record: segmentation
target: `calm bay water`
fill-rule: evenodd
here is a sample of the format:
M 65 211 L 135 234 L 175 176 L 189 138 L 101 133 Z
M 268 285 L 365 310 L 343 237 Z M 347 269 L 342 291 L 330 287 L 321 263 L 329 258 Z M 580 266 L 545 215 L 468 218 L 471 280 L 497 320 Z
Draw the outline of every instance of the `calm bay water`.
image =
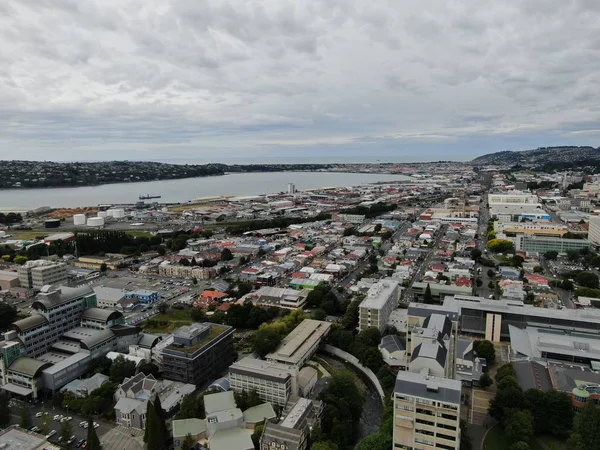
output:
M 353 186 L 377 182 L 410 180 L 408 176 L 384 174 L 310 172 L 272 172 L 268 173 L 239 173 L 220 176 L 134 183 L 123 183 L 86 187 L 64 188 L 0 190 L 0 208 L 11 207 L 33 208 L 43 206 L 60 207 L 93 206 L 100 204 L 130 204 L 138 201 L 138 195 L 162 195 L 157 201 L 167 203 L 185 202 L 195 198 L 222 195 L 254 195 L 287 191 L 287 183 L 294 183 L 298 190 L 326 187 L 336 187 Z

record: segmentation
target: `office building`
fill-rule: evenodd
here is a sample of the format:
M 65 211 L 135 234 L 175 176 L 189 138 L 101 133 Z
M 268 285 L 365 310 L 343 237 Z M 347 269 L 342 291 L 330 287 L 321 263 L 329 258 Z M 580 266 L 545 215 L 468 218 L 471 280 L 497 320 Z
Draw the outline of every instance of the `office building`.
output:
M 305 319 L 291 332 L 285 337 L 277 350 L 266 355 L 266 360 L 295 366 L 299 368 L 316 353 L 321 342 L 323 342 L 329 333 L 331 326 L 328 322 L 309 319 Z
M 400 295 L 400 289 L 398 281 L 390 279 L 385 279 L 374 284 L 367 292 L 366 297 L 359 306 L 359 328 L 361 331 L 369 328 L 377 328 L 381 331 L 385 330 L 390 315 L 393 310 L 397 308 Z
M 0 270 L 0 291 L 9 290 L 16 287 L 20 287 L 20 281 L 18 273 L 9 271 Z
M 600 216 L 590 216 L 589 221 L 588 240 L 594 245 L 600 245 Z
M 40 290 L 47 285 L 60 285 L 66 283 L 68 278 L 66 264 L 42 260 L 37 260 L 33 261 L 28 261 L 22 266 L 18 267 L 18 274 L 21 287 L 29 289 Z
M 458 450 L 460 446 L 460 415 L 461 381 L 430 376 L 426 370 L 421 373 L 399 372 L 397 376 L 393 396 L 395 416 L 393 431 L 393 449 L 422 449 L 433 448 L 445 450 Z
M 269 402 L 281 406 L 285 406 L 291 394 L 296 395 L 298 390 L 297 385 L 298 369 L 292 366 L 275 362 L 246 357 L 241 360 L 236 362 L 229 367 L 229 380 L 231 388 L 234 392 L 240 393 L 244 391 L 248 393 L 254 389 L 263 401 Z
M 41 394 L 50 395 L 72 381 L 83 376 L 91 369 L 92 361 L 118 349 L 121 341 L 134 344 L 140 343 L 145 337 L 138 328 L 125 325 L 122 313 L 112 310 L 97 308 L 94 291 L 88 286 L 77 288 L 60 287 L 56 289 L 44 288 L 32 305 L 33 311 L 32 315 L 13 323 L 10 330 L 6 332 L 0 346 L 0 361 L 1 389 L 20 398 L 29 400 L 38 398 Z
M 233 346 L 233 328 L 228 326 L 209 323 L 195 323 L 189 326 L 182 327 L 175 331 L 171 338 L 164 339 L 166 346 L 160 350 L 160 358 L 165 378 L 202 386 L 219 377 L 235 359 L 235 354 Z
M 515 239 L 515 249 L 518 251 L 523 251 L 529 253 L 538 253 L 542 254 L 549 251 L 555 251 L 559 253 L 566 253 L 571 250 L 589 249 L 591 245 L 590 241 L 583 239 L 569 239 L 537 236 L 525 235 L 518 235 Z

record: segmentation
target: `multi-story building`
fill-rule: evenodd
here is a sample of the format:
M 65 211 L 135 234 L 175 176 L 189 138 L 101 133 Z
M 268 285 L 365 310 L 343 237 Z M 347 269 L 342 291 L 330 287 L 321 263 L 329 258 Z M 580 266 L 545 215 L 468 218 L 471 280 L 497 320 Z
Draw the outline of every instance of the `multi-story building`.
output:
M 161 349 L 161 362 L 165 378 L 201 386 L 219 377 L 224 370 L 235 360 L 235 354 L 233 346 L 233 328 L 229 326 L 207 323 L 196 323 L 180 328 L 173 333 L 172 339 L 164 339 L 169 344 Z
M 159 267 L 159 274 L 171 277 L 184 278 L 195 278 L 199 280 L 205 280 L 213 278 L 216 276 L 216 269 L 205 267 L 196 267 L 167 264 L 161 264 Z
M 517 236 L 516 241 L 515 249 L 530 252 L 544 253 L 548 251 L 555 251 L 559 253 L 565 253 L 571 250 L 579 250 L 591 247 L 590 241 L 583 239 L 569 239 L 548 237 L 521 235 L 522 236 Z
M 236 362 L 229 367 L 229 378 L 231 389 L 235 392 L 240 393 L 244 391 L 248 393 L 254 389 L 262 400 L 268 402 L 281 406 L 285 406 L 291 394 L 297 395 L 297 382 L 298 370 L 292 366 L 248 357 Z
M 1 389 L 25 399 L 36 399 L 42 390 L 44 395 L 49 395 L 89 371 L 93 360 L 119 348 L 117 337 L 121 341 L 137 345 L 148 340 L 137 327 L 125 325 L 122 313 L 117 311 L 97 308 L 95 292 L 88 286 L 77 288 L 62 287 L 57 289 L 44 288 L 32 304 L 33 310 L 32 315 L 12 323 L 10 331 L 6 332 L 1 346 L 0 359 Z M 149 345 L 156 345 L 156 339 Z
M 305 319 L 291 332 L 285 337 L 277 350 L 266 355 L 266 361 L 278 362 L 299 368 L 316 353 L 320 345 L 326 338 L 331 328 L 331 323 L 323 321 L 309 319 Z
M 44 260 L 36 260 L 27 262 L 18 268 L 19 281 L 22 287 L 29 289 L 41 290 L 45 285 L 60 285 L 66 282 L 68 278 L 66 264 L 53 262 Z
M 600 245 L 600 216 L 590 216 L 589 220 L 589 224 L 588 239 L 593 245 Z
M 393 448 L 411 450 L 433 448 L 445 450 L 458 450 L 460 446 L 460 418 L 461 382 L 457 380 L 433 377 L 425 371 L 421 373 L 399 372 L 397 376 L 393 396 L 395 416 L 393 431 Z
M 389 317 L 391 313 L 398 305 L 400 290 L 399 284 L 397 280 L 389 279 L 385 279 L 374 284 L 367 292 L 366 298 L 359 304 L 359 328 L 361 331 L 369 328 L 378 328 L 381 332 L 386 328 Z

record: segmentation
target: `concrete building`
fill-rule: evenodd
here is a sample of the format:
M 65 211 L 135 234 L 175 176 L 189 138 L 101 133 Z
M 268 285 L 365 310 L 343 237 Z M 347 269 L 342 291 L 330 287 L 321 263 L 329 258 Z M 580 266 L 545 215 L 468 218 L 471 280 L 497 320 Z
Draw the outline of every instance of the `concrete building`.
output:
M 241 360 L 236 362 L 229 367 L 229 378 L 231 389 L 235 392 L 240 393 L 244 391 L 248 393 L 254 389 L 263 401 L 270 402 L 276 405 L 283 406 L 286 404 L 291 395 L 297 395 L 298 388 L 297 385 L 298 369 L 295 367 L 275 362 L 246 357 Z
M 67 282 L 68 277 L 66 264 L 42 260 L 37 260 L 33 261 L 28 261 L 23 265 L 18 268 L 18 274 L 21 287 L 29 289 L 41 290 L 45 285 L 61 285 Z
M 374 284 L 367 292 L 366 297 L 359 305 L 359 328 L 361 331 L 369 328 L 377 328 L 381 331 L 385 330 L 390 315 L 393 310 L 397 308 L 400 295 L 400 287 L 397 280 L 389 279 L 385 279 Z
M 165 339 L 167 345 L 160 350 L 160 358 L 165 378 L 202 386 L 219 377 L 235 359 L 235 354 L 233 346 L 233 328 L 228 326 L 209 323 L 195 323 L 189 326 L 180 328 L 174 332 L 171 339 Z
M 0 270 L 0 291 L 4 291 L 9 290 L 16 287 L 20 287 L 20 281 L 19 276 L 17 272 L 12 272 L 8 271 Z
M 469 286 L 465 286 L 449 285 L 437 283 L 414 282 L 412 286 L 413 293 L 416 298 L 422 300 L 428 284 L 429 284 L 432 297 L 435 301 L 442 302 L 445 296 L 462 295 L 468 295 L 472 294 L 473 288 Z
M 393 448 L 408 449 L 423 449 L 434 448 L 448 450 L 458 450 L 460 446 L 460 419 L 461 381 L 434 377 L 429 375 L 426 370 L 421 373 L 403 372 L 398 372 L 393 396 L 395 416 L 393 431 Z
M 7 450 L 60 450 L 60 447 L 50 443 L 45 436 L 37 433 L 21 429 L 16 425 L 12 425 L 0 432 L 0 448 Z
M 123 290 L 119 289 L 101 286 L 93 288 L 97 298 L 98 307 L 105 308 L 119 309 L 122 310 L 125 303 L 125 294 Z
M 600 216 L 589 216 L 589 222 L 588 239 L 592 244 L 597 246 L 600 245 Z
M 315 354 L 319 346 L 325 339 L 329 333 L 331 326 L 328 322 L 309 319 L 305 319 L 290 333 L 285 337 L 277 350 L 266 355 L 266 360 L 286 364 L 300 368 L 309 359 Z
M 515 238 L 515 250 L 522 251 L 529 253 L 538 253 L 542 254 L 548 251 L 555 251 L 559 253 L 566 253 L 571 250 L 580 250 L 584 248 L 589 249 L 591 245 L 590 241 L 583 239 L 570 239 L 547 237 L 523 235 L 520 235 Z

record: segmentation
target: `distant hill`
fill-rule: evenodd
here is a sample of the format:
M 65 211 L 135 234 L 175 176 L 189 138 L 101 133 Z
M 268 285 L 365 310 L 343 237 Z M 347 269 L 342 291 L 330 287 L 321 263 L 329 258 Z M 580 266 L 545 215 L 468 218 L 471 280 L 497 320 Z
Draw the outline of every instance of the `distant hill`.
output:
M 510 166 L 519 165 L 527 167 L 544 167 L 548 168 L 571 167 L 583 166 L 591 163 L 595 165 L 600 161 L 600 147 L 596 148 L 588 146 L 576 147 L 578 146 L 563 146 L 559 147 L 541 147 L 535 150 L 515 151 L 503 151 L 489 154 L 478 157 L 472 160 L 472 164 L 483 165 L 495 165 Z

